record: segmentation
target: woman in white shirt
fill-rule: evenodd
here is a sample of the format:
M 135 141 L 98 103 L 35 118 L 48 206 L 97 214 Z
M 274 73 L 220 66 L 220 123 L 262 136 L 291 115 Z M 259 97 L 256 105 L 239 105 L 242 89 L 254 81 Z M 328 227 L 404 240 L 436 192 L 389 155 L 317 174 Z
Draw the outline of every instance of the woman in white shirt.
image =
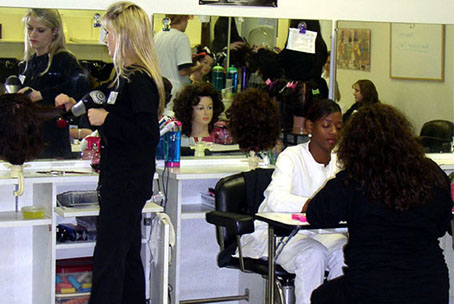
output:
M 308 110 L 306 126 L 310 134 L 311 139 L 309 142 L 287 148 L 279 155 L 271 182 L 264 194 L 265 198 L 259 208 L 258 212 L 301 212 L 304 205 L 326 182 L 335 175 L 338 170 L 336 156 L 332 152 L 338 139 L 342 125 L 342 118 L 340 106 L 330 99 L 324 99 L 314 103 Z M 302 231 L 290 240 L 279 255 L 276 262 L 287 271 L 296 274 L 295 283 L 296 304 L 309 304 L 311 291 L 323 283 L 325 271 L 329 271 L 328 280 L 342 275 L 342 268 L 344 264 L 342 250 L 347 239 L 345 235 L 326 231 Z M 255 232 L 241 237 L 243 256 L 255 258 L 267 258 L 267 223 L 255 221 Z

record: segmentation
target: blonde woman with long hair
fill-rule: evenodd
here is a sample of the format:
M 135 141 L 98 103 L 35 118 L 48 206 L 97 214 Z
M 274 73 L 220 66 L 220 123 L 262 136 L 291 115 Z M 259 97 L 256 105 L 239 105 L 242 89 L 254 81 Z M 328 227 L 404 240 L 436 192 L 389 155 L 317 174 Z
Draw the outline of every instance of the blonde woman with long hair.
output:
M 88 110 L 90 125 L 97 126 L 101 136 L 101 150 L 100 173 L 98 186 L 100 210 L 97 229 L 97 242 L 94 254 L 92 289 L 90 303 L 145 303 L 145 277 L 140 255 L 141 247 L 141 213 L 146 201 L 152 194 L 153 176 L 155 172 L 155 152 L 159 137 L 158 116 L 163 112 L 165 97 L 163 84 L 156 58 L 152 35 L 152 30 L 148 15 L 138 6 L 129 2 L 117 2 L 110 6 L 101 21 L 106 33 L 105 41 L 107 45 L 109 54 L 113 59 L 116 75 L 110 84 L 100 88 L 107 96 L 107 103 L 101 108 Z M 65 105 L 69 109 L 75 101 L 64 94 L 56 98 L 56 105 Z
M 25 27 L 25 47 L 24 58 L 20 65 L 19 76 L 23 86 L 19 93 L 26 93 L 31 100 L 41 106 L 53 106 L 55 97 L 61 93 L 68 94 L 78 99 L 84 95 L 89 89 L 90 84 L 87 76 L 75 57 L 66 49 L 61 16 L 56 9 L 38 9 L 34 8 L 28 10 L 23 19 Z M 39 158 L 69 157 L 71 151 L 68 127 L 58 127 L 55 118 L 44 122 L 42 128 L 42 138 L 46 146 Z

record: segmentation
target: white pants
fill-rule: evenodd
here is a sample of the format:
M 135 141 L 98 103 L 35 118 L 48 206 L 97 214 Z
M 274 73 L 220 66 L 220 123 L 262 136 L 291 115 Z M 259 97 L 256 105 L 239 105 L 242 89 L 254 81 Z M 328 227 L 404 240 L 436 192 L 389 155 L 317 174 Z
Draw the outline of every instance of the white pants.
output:
M 309 304 L 312 291 L 323 283 L 325 271 L 329 271 L 328 280 L 335 278 L 343 274 L 342 268 L 344 265 L 343 248 L 348 238 L 343 234 L 336 233 L 316 234 L 309 236 L 297 233 L 286 245 L 278 257 L 276 261 L 283 268 L 288 272 L 295 273 L 295 292 L 296 304 Z

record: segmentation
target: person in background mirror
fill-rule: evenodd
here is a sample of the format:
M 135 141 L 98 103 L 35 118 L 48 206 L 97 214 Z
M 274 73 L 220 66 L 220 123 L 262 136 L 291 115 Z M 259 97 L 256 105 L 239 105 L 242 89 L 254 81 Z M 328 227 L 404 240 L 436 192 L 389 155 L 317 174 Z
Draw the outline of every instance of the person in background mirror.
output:
M 87 111 L 91 125 L 97 126 L 101 136 L 101 148 L 100 171 L 98 186 L 100 210 L 97 225 L 97 237 L 94 256 L 92 288 L 89 304 L 110 303 L 145 303 L 145 277 L 140 253 L 142 242 L 141 224 L 142 210 L 146 202 L 152 195 L 153 178 L 155 171 L 155 159 L 156 147 L 160 137 L 159 133 L 158 118 L 164 109 L 165 97 L 163 81 L 159 71 L 152 35 L 152 29 L 148 14 L 138 6 L 129 2 L 117 2 L 110 6 L 100 21 L 106 31 L 106 42 L 109 54 L 113 59 L 116 75 L 110 84 L 100 88 L 108 96 L 108 101 L 104 108 L 92 108 Z M 68 109 L 75 101 L 62 95 L 56 98 L 57 105 L 65 105 Z
M 307 128 L 311 135 L 311 139 L 309 142 L 289 147 L 279 154 L 270 184 L 264 194 L 265 198 L 257 212 L 301 212 L 307 200 L 311 198 L 338 170 L 336 155 L 332 152 L 338 140 L 343 123 L 340 106 L 335 102 L 327 98 L 314 103 L 308 110 L 307 117 Z M 275 261 L 288 272 L 295 273 L 295 288 L 296 304 L 309 304 L 312 291 L 324 282 L 325 271 L 329 272 L 328 281 L 341 275 L 344 264 L 342 249 L 347 239 L 344 234 L 327 231 L 320 233 L 307 230 L 303 230 L 290 240 Z M 243 235 L 240 240 L 243 245 L 243 256 L 255 258 L 267 258 L 267 224 L 260 221 L 255 221 L 255 231 L 251 234 Z
M 209 83 L 196 83 L 185 86 L 186 87 L 179 92 L 174 100 L 173 110 L 175 113 L 175 118 L 182 123 L 182 135 L 193 138 L 196 143 L 200 139 L 206 142 L 213 142 L 214 140 L 213 132 L 215 122 L 217 122 L 220 114 L 224 111 L 224 105 L 221 99 L 220 93 L 216 91 L 213 85 Z M 186 143 L 184 139 L 182 139 L 182 146 L 189 146 L 190 142 Z
M 185 33 L 190 15 L 166 15 L 166 17 L 170 19 L 170 30 L 163 30 L 157 33 L 154 38 L 160 68 L 163 76 L 169 79 L 172 84 L 172 95 L 175 96 L 177 92 L 189 83 L 189 75 L 203 68 L 205 65 L 198 65 L 194 66 L 192 60 L 192 53 L 188 36 Z M 173 109 L 173 102 L 171 101 L 166 108 L 166 114 L 173 116 L 172 107 Z
M 34 9 L 28 10 L 23 19 L 25 26 L 25 44 L 24 59 L 19 66 L 20 73 L 19 78 L 24 86 L 18 93 L 27 93 L 31 100 L 42 106 L 54 106 L 54 98 L 61 93 L 65 93 L 77 99 L 81 98 L 90 89 L 90 83 L 87 75 L 79 64 L 77 60 L 66 48 L 61 17 L 58 11 L 53 9 Z M 39 158 L 59 158 L 70 157 L 71 150 L 68 126 L 57 125 L 57 119 L 53 118 L 42 123 L 42 134 L 45 147 Z
M 235 50 L 241 47 L 246 44 L 243 39 L 239 34 L 236 24 L 235 17 L 219 17 L 216 21 L 214 28 L 214 38 L 211 45 L 211 48 L 215 54 L 222 52 L 227 50 L 227 45 L 229 45 L 230 50 Z M 230 18 L 231 29 L 230 42 L 228 40 L 228 36 L 229 18 Z
M 250 59 L 247 65 L 250 73 L 247 84 L 248 88 L 253 87 L 261 89 L 266 86 L 272 90 L 277 88 L 276 81 L 282 78 L 283 74 L 283 71 L 279 61 L 279 57 L 277 53 L 273 51 L 263 48 L 251 52 Z
M 331 54 L 329 50 L 328 53 L 327 60 L 323 68 L 322 77 L 326 82 L 329 88 L 330 76 L 330 54 Z M 337 102 L 339 102 L 341 98 L 341 96 L 338 85 L 337 78 L 335 81 L 334 96 L 334 100 Z
M 363 80 L 359 80 L 352 85 L 353 90 L 353 95 L 355 99 L 355 103 L 347 110 L 343 116 L 344 123 L 348 121 L 351 116 L 361 107 L 365 105 L 369 105 L 379 103 L 378 93 L 375 86 L 372 81 L 365 79 L 361 79 Z
M 315 42 L 315 54 L 308 53 L 287 49 L 288 41 L 286 42 L 286 46 L 279 54 L 281 65 L 285 73 L 285 78 L 294 81 L 307 81 L 312 80 L 319 83 L 322 98 L 328 98 L 328 88 L 326 82 L 321 77 L 322 71 L 328 56 L 328 52 L 326 44 L 322 36 L 320 22 L 317 20 L 301 20 L 291 19 L 289 27 L 292 28 L 297 28 L 301 25 L 305 24 L 306 30 L 317 32 L 317 36 Z
M 202 47 L 201 45 L 197 45 L 194 50 L 195 52 L 193 55 L 193 63 L 195 66 L 202 65 L 202 68 L 194 72 L 190 76 L 190 82 L 195 83 L 205 81 L 207 76 L 211 71 L 214 61 L 214 56 L 208 47 Z
M 326 282 L 312 293 L 311 304 L 333 303 L 346 304 L 358 303 L 377 304 L 387 303 L 414 304 L 432 303 L 449 304 L 449 283 L 448 270 L 438 239 L 450 231 L 451 211 L 453 204 L 451 197 L 449 179 L 437 164 L 425 157 L 424 151 L 416 136 L 410 123 L 403 114 L 391 106 L 378 103 L 362 107 L 344 127 L 338 147 L 337 155 L 342 170 L 319 191 L 308 203 L 306 215 L 309 223 L 316 225 L 333 225 L 346 220 L 350 237 L 344 249 L 345 260 L 344 275 L 334 280 Z M 372 140 L 369 134 L 376 134 Z

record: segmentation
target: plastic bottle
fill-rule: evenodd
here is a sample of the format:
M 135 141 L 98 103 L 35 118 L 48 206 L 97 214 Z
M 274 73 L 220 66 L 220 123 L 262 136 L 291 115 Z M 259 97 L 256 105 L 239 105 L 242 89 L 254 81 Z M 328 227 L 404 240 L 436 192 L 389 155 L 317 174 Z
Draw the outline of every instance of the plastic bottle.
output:
M 100 168 L 100 150 L 99 146 L 95 143 L 93 145 L 93 149 L 95 152 L 93 155 L 91 162 L 91 167 L 97 172 L 99 172 Z
M 212 68 L 212 83 L 215 88 L 217 91 L 221 91 L 224 87 L 224 71 L 223 67 L 218 64 L 216 66 Z
M 166 146 L 165 167 L 180 167 L 180 160 L 181 138 L 181 131 L 182 125 L 180 121 L 175 121 L 175 126 L 172 131 L 165 134 L 166 138 Z
M 227 78 L 232 80 L 232 92 L 233 94 L 237 93 L 238 89 L 238 70 L 236 67 L 232 66 L 228 68 L 228 71 Z

